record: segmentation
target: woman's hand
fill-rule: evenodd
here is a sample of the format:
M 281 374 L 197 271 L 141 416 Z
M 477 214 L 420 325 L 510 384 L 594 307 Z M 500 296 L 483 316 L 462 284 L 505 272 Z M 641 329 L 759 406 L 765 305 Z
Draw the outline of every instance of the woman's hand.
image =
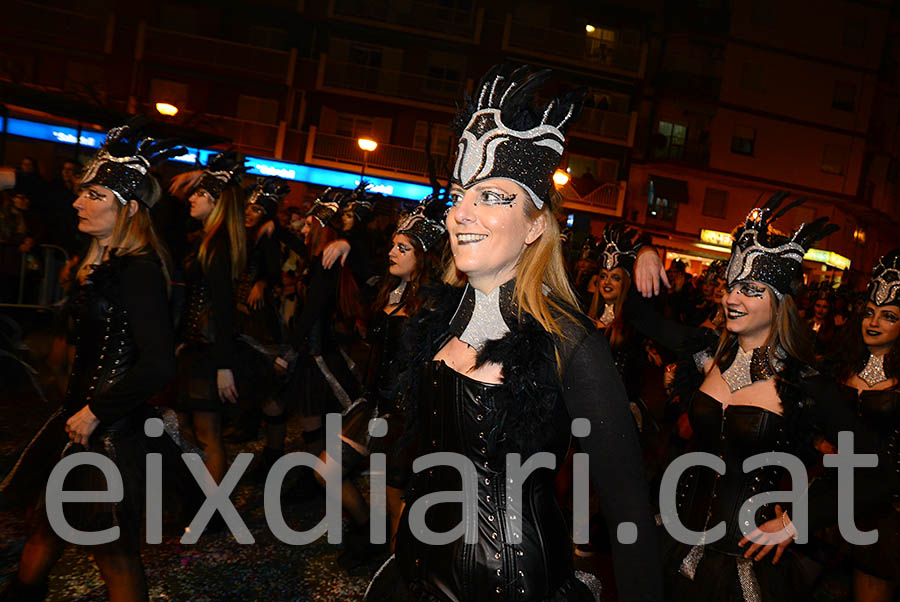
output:
M 229 369 L 217 369 L 217 380 L 218 392 L 220 399 L 224 402 L 226 401 L 233 404 L 237 402 L 238 396 L 232 371 Z
M 247 299 L 247 303 L 250 308 L 254 310 L 257 310 L 263 307 L 264 303 L 264 294 L 266 283 L 263 281 L 257 281 L 252 287 Z
M 69 437 L 73 442 L 81 445 L 87 447 L 89 438 L 99 424 L 99 421 L 88 405 L 86 405 L 67 420 L 65 430 Z
M 755 561 L 760 561 L 774 549 L 775 554 L 772 560 L 773 565 L 778 562 L 789 545 L 793 542 L 796 532 L 787 514 L 782 511 L 781 506 L 775 506 L 776 518 L 768 521 L 740 540 L 738 546 L 742 547 L 748 543 L 753 542 L 744 554 L 744 558 L 750 559 L 756 553 Z
M 351 247 L 348 241 L 344 239 L 338 239 L 330 243 L 324 248 L 322 256 L 322 264 L 325 269 L 330 269 L 336 260 L 340 259 L 342 267 L 345 263 L 346 259 Z
M 634 280 L 636 288 L 643 296 L 647 298 L 658 295 L 661 289 L 660 282 L 667 288 L 671 287 L 666 274 L 663 263 L 655 249 L 650 246 L 644 246 L 638 252 L 634 268 Z

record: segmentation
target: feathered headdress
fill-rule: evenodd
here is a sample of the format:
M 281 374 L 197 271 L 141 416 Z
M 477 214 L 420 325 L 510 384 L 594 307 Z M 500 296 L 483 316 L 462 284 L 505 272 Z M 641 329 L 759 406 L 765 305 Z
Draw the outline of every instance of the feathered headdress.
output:
M 367 181 L 361 180 L 359 185 L 353 190 L 348 192 L 340 198 L 340 211 L 352 213 L 358 223 L 365 223 L 371 217 L 374 206 L 381 198 L 383 198 L 381 194 L 374 193 L 367 190 L 370 185 Z
M 734 284 L 745 281 L 758 281 L 769 285 L 779 298 L 784 294 L 791 294 L 802 281 L 802 263 L 805 253 L 817 242 L 839 229 L 837 225 L 828 223 L 828 217 L 822 217 L 808 223 L 803 223 L 790 237 L 777 233 L 771 228 L 771 224 L 789 210 L 803 203 L 807 197 L 802 197 L 778 209 L 790 192 L 779 191 L 770 198 L 762 208 L 753 209 L 748 215 L 743 225 L 739 226 L 733 235 L 734 241 L 726 272 L 727 285 L 730 289 Z
M 238 153 L 232 150 L 227 150 L 210 157 L 203 176 L 195 189 L 206 191 L 213 200 L 218 199 L 225 187 L 232 183 L 239 184 L 243 174 L 246 170 L 243 159 L 238 157 Z
M 320 223 L 322 227 L 326 227 L 334 217 L 341 209 L 341 198 L 348 192 L 343 189 L 328 187 L 315 199 L 306 216 L 312 216 Z
M 714 259 L 709 265 L 704 273 L 703 278 L 708 282 L 714 282 L 719 279 L 725 279 L 726 270 L 727 264 L 725 260 L 719 259 Z
M 432 193 L 420 202 L 409 215 L 398 223 L 397 233 L 409 236 L 418 241 L 424 251 L 428 250 L 441 240 L 446 233 L 446 216 L 449 206 L 449 186 L 441 186 L 437 176 L 434 158 L 431 152 L 431 133 L 429 129 L 426 139 L 426 158 Z
M 86 167 L 80 182 L 81 186 L 100 185 L 110 190 L 119 202 L 124 206 L 131 200 L 138 200 L 146 205 L 153 200 L 142 189 L 152 177 L 149 173 L 150 168 L 169 158 L 180 156 L 187 152 L 185 148 L 177 146 L 177 142 L 171 139 L 156 140 L 142 134 L 143 120 L 132 120 L 130 123 L 110 130 L 102 146 L 97 154 Z
M 604 230 L 601 243 L 602 249 L 600 258 L 601 268 L 608 271 L 621 267 L 630 274 L 633 272 L 634 265 L 639 249 L 647 243 L 645 237 L 639 236 L 636 230 L 628 227 L 623 223 L 608 223 Z
M 257 204 L 262 208 L 267 216 L 271 218 L 275 216 L 282 200 L 290 191 L 290 187 L 274 177 L 267 177 L 258 182 L 248 196 L 248 205 Z
M 514 68 L 505 63 L 493 67 L 480 81 L 474 98 L 467 97 L 465 107 L 458 112 L 454 124 L 454 129 L 459 136 L 458 153 L 452 176 L 454 182 L 466 188 L 480 181 L 496 177 L 509 179 L 520 185 L 539 209 L 549 202 L 553 174 L 559 163 L 565 147 L 565 130 L 580 114 L 583 103 L 584 89 L 574 90 L 563 96 L 550 101 L 538 115 L 534 110 L 533 99 L 539 87 L 547 80 L 551 72 L 547 69 L 532 72 L 528 66 Z
M 879 307 L 890 304 L 900 305 L 900 248 L 896 248 L 880 258 L 873 268 L 871 280 L 869 284 L 867 294 L 868 300 Z

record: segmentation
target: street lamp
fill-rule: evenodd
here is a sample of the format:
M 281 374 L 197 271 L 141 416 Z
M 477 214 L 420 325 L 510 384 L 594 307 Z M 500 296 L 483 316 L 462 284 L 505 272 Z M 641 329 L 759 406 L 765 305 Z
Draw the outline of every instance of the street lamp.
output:
M 554 173 L 552 177 L 554 182 L 557 186 L 563 186 L 569 182 L 569 175 L 565 171 L 557 169 Z
M 157 102 L 155 106 L 157 111 L 161 114 L 168 117 L 172 117 L 176 115 L 179 111 L 178 107 L 170 103 L 164 102 Z
M 369 152 L 374 151 L 378 146 L 377 142 L 371 139 L 367 138 L 359 138 L 358 143 L 359 147 L 363 150 L 364 154 L 364 160 L 362 169 L 361 174 L 361 181 L 363 179 L 367 165 L 368 157 Z

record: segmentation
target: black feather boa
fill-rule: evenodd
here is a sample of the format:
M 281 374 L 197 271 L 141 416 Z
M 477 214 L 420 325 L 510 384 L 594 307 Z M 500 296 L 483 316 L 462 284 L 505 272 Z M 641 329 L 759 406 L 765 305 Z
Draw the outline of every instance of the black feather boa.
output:
M 507 406 L 501 408 L 500 428 L 496 429 L 487 443 L 492 452 L 502 454 L 517 452 L 526 455 L 540 451 L 554 432 L 546 427 L 548 418 L 555 415 L 562 404 L 560 379 L 556 358 L 557 348 L 564 355 L 562 348 L 579 341 L 589 332 L 580 324 L 563 321 L 567 345 L 560 345 L 560 341 L 546 330 L 532 317 L 523 312 L 518 324 L 500 339 L 487 342 L 477 355 L 476 367 L 489 362 L 501 365 L 503 382 L 499 387 L 506 389 L 497 398 L 510 400 Z M 418 377 L 422 363 L 431 360 L 437 352 L 449 339 L 449 323 L 459 305 L 464 288 L 445 286 L 429 290 L 422 309 L 407 322 L 403 348 L 409 350 L 398 387 L 398 393 L 403 396 L 406 407 L 406 435 L 412 438 L 417 430 L 416 398 L 419 387 Z

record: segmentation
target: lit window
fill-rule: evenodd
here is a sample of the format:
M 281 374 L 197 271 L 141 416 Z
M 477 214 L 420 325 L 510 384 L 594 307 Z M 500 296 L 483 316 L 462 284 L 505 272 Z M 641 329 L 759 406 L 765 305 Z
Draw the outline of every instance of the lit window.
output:
M 662 135 L 665 139 L 665 144 L 661 152 L 662 158 L 679 159 L 683 159 L 687 137 L 687 126 L 680 124 L 663 121 L 658 122 L 658 133 Z

